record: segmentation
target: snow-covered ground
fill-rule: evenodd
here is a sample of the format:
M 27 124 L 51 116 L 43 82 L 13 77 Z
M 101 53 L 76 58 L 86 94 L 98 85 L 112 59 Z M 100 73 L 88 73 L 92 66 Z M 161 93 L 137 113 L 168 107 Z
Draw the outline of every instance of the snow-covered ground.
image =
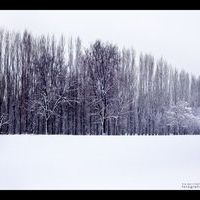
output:
M 181 184 L 200 184 L 200 136 L 53 136 L 20 135 L 16 136 L 0 136 L 0 189 L 183 189 Z M 195 189 L 200 189 L 200 186 Z

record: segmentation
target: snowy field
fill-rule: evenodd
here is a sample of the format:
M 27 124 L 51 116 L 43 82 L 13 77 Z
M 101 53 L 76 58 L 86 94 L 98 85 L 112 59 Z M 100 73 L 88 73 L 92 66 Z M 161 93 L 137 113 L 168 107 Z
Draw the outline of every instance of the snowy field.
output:
M 196 184 L 200 183 L 200 136 L 47 136 L 25 135 L 21 136 L 0 136 L 0 189 L 183 189 L 181 184 Z

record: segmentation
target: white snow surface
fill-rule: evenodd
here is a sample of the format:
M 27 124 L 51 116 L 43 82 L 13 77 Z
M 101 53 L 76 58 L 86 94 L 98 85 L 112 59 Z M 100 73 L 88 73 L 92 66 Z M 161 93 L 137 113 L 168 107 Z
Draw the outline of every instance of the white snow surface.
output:
M 187 183 L 191 184 L 196 183 L 200 183 L 200 136 L 86 136 L 36 135 L 0 135 L 0 189 L 91 189 L 149 189 L 159 189 L 182 189 L 182 184 Z

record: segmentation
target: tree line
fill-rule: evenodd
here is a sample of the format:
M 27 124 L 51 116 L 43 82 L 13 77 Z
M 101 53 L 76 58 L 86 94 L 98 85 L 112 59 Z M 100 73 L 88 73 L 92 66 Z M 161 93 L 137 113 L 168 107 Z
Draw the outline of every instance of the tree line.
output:
M 132 49 L 119 49 L 118 46 L 98 40 L 93 43 L 87 48 L 83 47 L 80 38 L 74 40 L 70 39 L 66 42 L 62 35 L 58 41 L 54 36 L 33 36 L 30 32 L 26 31 L 22 33 L 9 32 L 4 30 L 0 30 L 0 134 L 50 134 L 97 135 L 131 135 L 138 134 L 142 135 L 167 134 L 200 134 L 200 123 L 198 109 L 200 106 L 200 76 L 198 77 L 191 75 L 183 70 L 179 71 L 171 66 L 162 58 L 156 61 L 152 55 L 141 53 L 137 62 L 135 51 Z

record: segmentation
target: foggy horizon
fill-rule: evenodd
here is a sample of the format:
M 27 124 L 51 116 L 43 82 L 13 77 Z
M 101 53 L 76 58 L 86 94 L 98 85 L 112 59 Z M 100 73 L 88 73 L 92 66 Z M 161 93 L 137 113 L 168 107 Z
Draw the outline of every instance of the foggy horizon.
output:
M 200 59 L 198 55 L 200 51 L 200 41 L 198 37 L 200 34 L 200 30 L 198 27 L 198 22 L 200 18 L 200 11 L 139 11 L 135 10 L 129 11 L 103 11 L 99 10 L 95 11 L 89 11 L 85 10 L 79 11 L 64 10 L 60 11 L 23 11 L 17 10 L 19 11 L 0 11 L 0 27 L 9 31 L 20 32 L 27 30 L 31 32 L 35 36 L 43 34 L 46 35 L 55 35 L 56 39 L 63 35 L 64 35 L 67 41 L 71 36 L 74 40 L 78 36 L 82 41 L 84 47 L 87 47 L 94 42 L 99 39 L 104 42 L 108 42 L 117 45 L 120 49 L 124 48 L 133 48 L 135 51 L 137 60 L 141 53 L 146 54 L 150 54 L 155 57 L 155 62 L 162 57 L 168 64 L 180 71 L 182 69 L 191 74 L 198 76 L 200 75 L 198 68 L 200 63 Z

